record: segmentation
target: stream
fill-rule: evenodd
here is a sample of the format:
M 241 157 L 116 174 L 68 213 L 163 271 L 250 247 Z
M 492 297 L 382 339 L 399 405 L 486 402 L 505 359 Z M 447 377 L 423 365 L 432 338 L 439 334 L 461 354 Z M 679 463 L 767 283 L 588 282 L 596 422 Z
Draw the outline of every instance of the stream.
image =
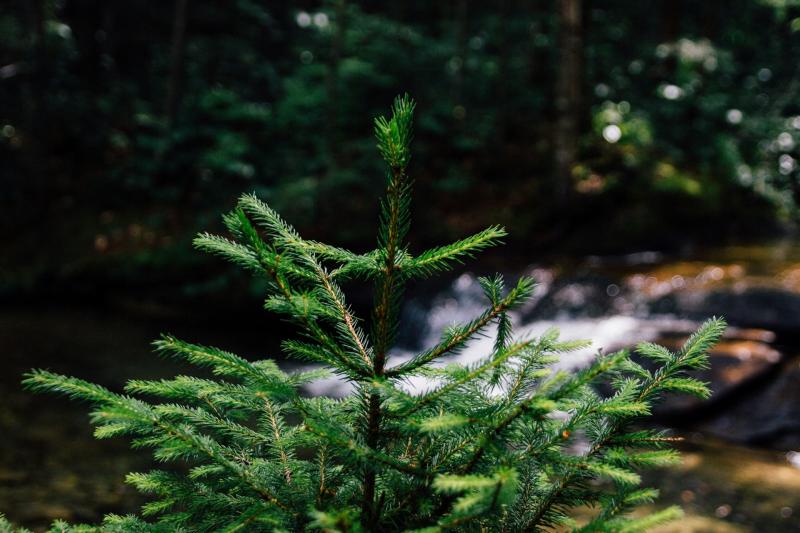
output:
M 504 274 L 510 282 L 521 273 L 533 276 L 539 284 L 534 298 L 512 316 L 517 335 L 536 335 L 557 326 L 563 339 L 593 339 L 592 348 L 566 355 L 559 364 L 563 368 L 578 368 L 588 363 L 598 350 L 611 351 L 651 340 L 675 349 L 706 316 L 724 315 L 732 326 L 712 355 L 712 367 L 698 376 L 712 383 L 713 396 L 705 402 L 670 397 L 656 412 L 655 422 L 684 437 L 682 465 L 646 474 L 645 480 L 663 492 L 655 507 L 678 504 L 687 512 L 684 520 L 656 530 L 680 532 L 800 531 L 800 245 L 789 240 L 765 245 L 724 247 L 667 256 L 652 251 L 614 257 L 589 257 L 557 264 L 540 264 Z M 51 396 L 34 395 L 20 389 L 20 375 L 34 366 L 69 373 L 117 389 L 129 378 L 159 378 L 187 370 L 152 354 L 149 343 L 165 330 L 194 342 L 217 345 L 249 357 L 262 356 L 264 335 L 276 336 L 283 327 L 279 322 L 261 318 L 258 302 L 244 302 L 242 315 L 196 319 L 166 305 L 146 306 L 129 297 L 101 308 L 45 302 L 0 307 L 0 345 L 3 355 L 0 377 L 0 510 L 12 521 L 39 531 L 56 518 L 96 523 L 104 513 L 133 513 L 144 499 L 123 482 L 125 473 L 152 467 L 147 453 L 129 450 L 124 440 L 94 441 L 85 406 Z M 395 362 L 437 341 L 444 327 L 479 315 L 485 303 L 474 273 L 456 273 L 449 285 L 413 290 L 403 312 L 403 326 Z M 455 358 L 463 363 L 485 355 L 493 339 L 488 335 L 471 344 Z M 314 393 L 340 394 L 346 391 L 340 382 L 318 383 Z M 420 382 L 410 385 L 421 390 L 427 385 Z

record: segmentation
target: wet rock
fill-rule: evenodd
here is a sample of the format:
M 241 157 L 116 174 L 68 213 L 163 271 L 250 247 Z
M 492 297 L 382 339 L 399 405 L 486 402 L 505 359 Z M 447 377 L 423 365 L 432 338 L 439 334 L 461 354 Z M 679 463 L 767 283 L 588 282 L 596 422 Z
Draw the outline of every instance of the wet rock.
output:
M 800 326 L 800 295 L 783 289 L 754 287 L 741 290 L 721 290 L 698 296 L 678 296 L 677 307 L 685 313 L 708 316 L 712 315 L 725 316 L 731 323 L 748 325 L 786 332 L 796 331 Z
M 792 254 L 780 253 L 779 249 L 761 250 L 737 250 L 729 257 L 722 256 L 711 262 L 703 260 L 680 260 L 661 263 L 625 275 L 623 295 L 631 301 L 638 313 L 651 314 L 671 314 L 688 318 L 700 319 L 713 315 L 725 316 L 730 323 L 744 326 L 759 327 L 785 332 L 800 327 L 800 265 L 795 254 L 798 250 L 793 247 Z
M 740 398 L 738 402 L 720 415 L 697 426 L 703 431 L 729 440 L 756 445 L 764 445 L 783 450 L 800 449 L 800 361 L 796 358 L 784 364 L 776 379 L 765 387 L 754 391 Z
M 702 261 L 679 261 L 664 264 L 626 276 L 624 282 L 626 293 L 636 302 L 638 311 L 653 314 L 670 314 L 697 319 L 713 315 L 724 316 L 730 323 L 745 326 L 766 328 L 783 332 L 800 327 L 800 266 L 795 263 L 784 264 L 780 262 L 767 265 L 732 262 L 707 263 Z
M 730 328 L 723 339 L 710 353 L 710 368 L 695 372 L 691 376 L 709 383 L 713 395 L 706 401 L 684 395 L 668 396 L 655 412 L 660 415 L 675 415 L 679 413 L 689 413 L 704 409 L 708 410 L 713 406 L 720 408 L 738 394 L 766 378 L 776 370 L 782 358 L 781 353 L 768 343 L 775 338 L 770 331 L 753 329 L 741 330 Z M 686 338 L 682 336 L 661 338 L 656 342 L 676 351 L 685 342 Z

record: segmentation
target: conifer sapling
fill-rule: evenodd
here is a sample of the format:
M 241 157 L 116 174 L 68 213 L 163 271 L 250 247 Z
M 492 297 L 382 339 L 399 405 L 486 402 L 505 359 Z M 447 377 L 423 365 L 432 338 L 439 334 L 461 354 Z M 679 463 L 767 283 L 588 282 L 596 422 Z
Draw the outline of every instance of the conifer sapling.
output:
M 509 313 L 531 296 L 535 283 L 524 277 L 508 288 L 500 275 L 479 280 L 487 299 L 486 310 L 471 321 L 445 330 L 439 343 L 399 363 L 391 359 L 405 283 L 443 272 L 504 238 L 504 229 L 495 226 L 450 245 L 412 254 L 407 241 L 411 184 L 408 175 L 414 103 L 406 96 L 395 100 L 390 117 L 374 121 L 378 149 L 387 166 L 387 191 L 381 205 L 377 249 L 363 254 L 305 239 L 267 205 L 251 194 L 242 196 L 235 210 L 223 217 L 231 238 L 202 234 L 195 239 L 197 248 L 220 256 L 267 280 L 266 309 L 297 325 L 300 336 L 282 341 L 283 355 L 317 364 L 318 370 L 285 372 L 272 360 L 250 361 L 220 349 L 192 344 L 166 334 L 156 344 L 158 352 L 213 371 L 214 379 L 180 376 L 173 379 L 129 381 L 123 395 L 82 380 L 37 369 L 24 379 L 29 389 L 60 393 L 92 403 L 96 438 L 129 435 L 137 447 L 150 447 L 157 461 L 185 464 L 187 469 L 130 473 L 126 481 L 153 497 L 138 516 L 108 516 L 99 528 L 54 523 L 53 531 L 465 531 L 542 531 L 554 528 L 610 532 L 639 531 L 677 516 L 679 509 L 671 508 L 634 519 L 625 513 L 656 498 L 657 491 L 640 487 L 639 469 L 672 464 L 678 457 L 665 433 L 631 426 L 665 393 L 681 392 L 707 398 L 709 389 L 686 373 L 708 365 L 707 350 L 722 335 L 724 321 L 709 320 L 676 352 L 645 342 L 635 352 L 654 363 L 654 371 L 641 366 L 627 350 L 598 356 L 590 365 L 574 373 L 552 370 L 557 358 L 588 343 L 560 340 L 554 329 L 537 338 L 515 338 Z M 354 315 L 340 287 L 356 277 L 374 285 L 374 307 L 368 322 Z M 473 364 L 442 364 L 493 326 L 498 333 L 492 351 Z M 334 374 L 351 383 L 353 392 L 345 398 L 307 397 L 303 386 Z M 569 516 L 576 505 L 595 508 L 592 518 L 579 524 Z M 418 376 L 428 380 L 429 390 L 417 394 L 404 385 Z M 612 386 L 610 395 L 597 392 L 599 383 Z M 0 516 L 0 530 L 13 530 Z

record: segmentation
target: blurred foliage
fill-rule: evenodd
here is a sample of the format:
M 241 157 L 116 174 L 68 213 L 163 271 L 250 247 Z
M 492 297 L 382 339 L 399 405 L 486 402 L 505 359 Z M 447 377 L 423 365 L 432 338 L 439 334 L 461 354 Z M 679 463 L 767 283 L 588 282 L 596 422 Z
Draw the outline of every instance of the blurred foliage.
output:
M 370 216 L 384 176 L 370 156 L 372 145 L 368 120 L 398 93 L 410 92 L 419 102 L 418 151 L 411 167 L 420 194 L 416 217 L 417 241 L 427 244 L 498 221 L 510 227 L 517 249 L 574 248 L 595 251 L 678 245 L 687 241 L 747 235 L 796 218 L 799 185 L 800 65 L 789 59 L 800 53 L 800 4 L 790 0 L 765 0 L 628 2 L 603 0 L 583 4 L 581 133 L 568 206 L 555 203 L 553 170 L 554 84 L 560 64 L 558 2 L 552 0 L 480 2 L 463 1 L 382 3 L 348 0 L 255 2 L 76 0 L 19 0 L 0 7 L 0 205 L 4 212 L 3 239 L 14 244 L 0 266 L 2 272 L 58 270 L 59 275 L 84 269 L 87 256 L 122 257 L 125 266 L 189 260 L 188 236 L 243 190 L 260 194 L 310 236 L 364 248 L 370 241 L 365 227 L 350 222 Z

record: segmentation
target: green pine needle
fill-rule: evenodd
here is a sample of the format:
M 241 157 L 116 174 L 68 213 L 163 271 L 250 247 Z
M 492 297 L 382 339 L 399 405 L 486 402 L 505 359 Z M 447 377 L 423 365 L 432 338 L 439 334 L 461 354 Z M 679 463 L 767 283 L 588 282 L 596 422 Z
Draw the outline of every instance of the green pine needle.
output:
M 282 340 L 283 356 L 313 364 L 314 368 L 289 372 L 270 359 L 253 361 L 221 349 L 194 344 L 166 335 L 155 343 L 156 351 L 205 370 L 205 376 L 129 381 L 124 395 L 85 381 L 40 370 L 31 371 L 23 382 L 29 390 L 59 394 L 91 403 L 96 438 L 130 437 L 134 447 L 149 448 L 156 460 L 172 464 L 169 471 L 130 474 L 126 481 L 152 498 L 142 509 L 141 517 L 108 515 L 100 526 L 73 526 L 57 521 L 51 531 L 352 531 L 539 531 L 558 527 L 584 531 L 638 531 L 680 516 L 674 507 L 635 519 L 627 515 L 636 506 L 652 502 L 658 493 L 640 486 L 639 470 L 673 465 L 680 457 L 669 447 L 676 438 L 631 424 L 650 414 L 657 400 L 670 392 L 708 398 L 709 386 L 688 374 L 709 365 L 707 352 L 719 339 L 726 325 L 720 318 L 707 321 L 676 354 L 652 343 L 639 344 L 637 353 L 649 361 L 647 369 L 624 351 L 600 356 L 578 372 L 552 371 L 561 354 L 589 346 L 588 341 L 562 341 L 553 329 L 534 339 L 515 336 L 512 315 L 534 292 L 535 281 L 523 277 L 508 289 L 501 275 L 478 280 L 486 296 L 486 309 L 469 322 L 448 328 L 440 341 L 401 362 L 392 361 L 406 282 L 445 271 L 502 240 L 507 232 L 496 225 L 460 241 L 412 255 L 407 238 L 410 222 L 411 182 L 408 177 L 415 103 L 406 95 L 395 100 L 390 115 L 374 121 L 378 150 L 388 167 L 386 197 L 382 200 L 376 249 L 362 254 L 303 238 L 287 221 L 254 194 L 242 195 L 235 210 L 222 217 L 231 237 L 199 234 L 194 245 L 266 280 L 265 309 L 290 321 L 298 336 Z M 372 282 L 375 296 L 370 319 L 362 319 L 347 302 L 343 282 L 355 278 Z M 445 360 L 496 326 L 497 339 L 478 362 L 447 365 Z M 306 387 L 333 375 L 350 382 L 353 392 L 343 398 L 309 397 Z M 577 506 L 596 506 L 600 511 L 589 523 L 579 524 L 569 514 Z M 412 394 L 406 385 L 417 378 L 429 380 L 428 390 Z M 0 531 L 18 531 L 0 515 Z M 585 452 L 573 453 L 579 439 Z

